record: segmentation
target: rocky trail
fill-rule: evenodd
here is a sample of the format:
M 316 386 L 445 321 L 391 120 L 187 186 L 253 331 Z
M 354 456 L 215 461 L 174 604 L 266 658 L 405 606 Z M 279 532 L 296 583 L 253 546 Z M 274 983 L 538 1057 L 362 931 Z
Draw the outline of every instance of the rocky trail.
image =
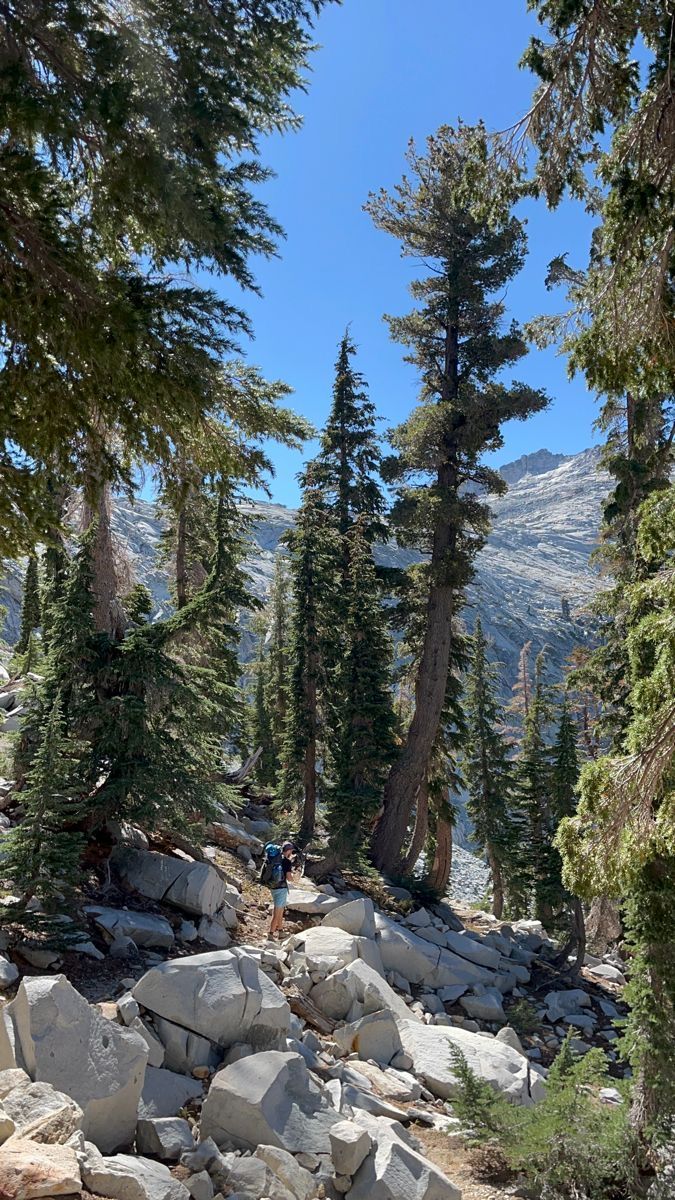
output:
M 512 1193 L 476 1179 L 453 1107 L 452 1047 L 460 1047 L 472 1069 L 515 1104 L 531 1105 L 544 1093 L 547 1069 L 571 1026 L 578 1054 L 600 1044 L 617 1078 L 625 1071 L 613 1045 L 622 1015 L 623 964 L 589 958 L 581 977 L 573 982 L 551 964 L 556 949 L 536 921 L 508 924 L 459 901 L 418 908 L 403 889 L 337 876 L 318 889 L 305 878 L 292 888 L 283 941 L 268 942 L 269 895 L 256 881 L 263 840 L 273 833 L 265 809 L 251 805 L 236 816 L 226 812 L 210 826 L 203 850 L 180 839 L 150 840 L 140 828 L 110 824 L 110 855 L 78 917 L 66 926 L 63 948 L 29 940 L 5 923 L 0 933 L 0 988 L 0 1196 L 13 1200 L 77 1194 L 123 1200 L 338 1200 L 501 1200 Z M 7 824 L 15 817 L 10 784 L 0 789 Z

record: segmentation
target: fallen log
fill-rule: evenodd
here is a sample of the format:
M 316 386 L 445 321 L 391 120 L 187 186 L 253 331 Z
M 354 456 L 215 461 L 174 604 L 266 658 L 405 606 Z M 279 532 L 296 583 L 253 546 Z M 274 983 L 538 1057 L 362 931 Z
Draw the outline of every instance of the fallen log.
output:
M 324 1015 L 312 1001 L 295 987 L 289 987 L 283 990 L 292 1013 L 302 1019 L 319 1032 L 325 1035 L 332 1035 L 337 1023 Z

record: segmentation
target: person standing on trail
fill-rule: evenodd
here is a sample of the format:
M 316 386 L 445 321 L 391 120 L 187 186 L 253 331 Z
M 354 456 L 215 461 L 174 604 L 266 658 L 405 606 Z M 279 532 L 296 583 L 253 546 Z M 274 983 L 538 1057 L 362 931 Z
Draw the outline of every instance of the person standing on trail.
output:
M 288 897 L 289 884 L 292 880 L 292 874 L 295 867 L 297 851 L 293 842 L 285 841 L 280 847 L 272 843 L 265 846 L 265 855 L 259 881 L 270 888 L 272 895 L 272 915 L 268 938 L 276 940 L 283 926 L 284 912 Z

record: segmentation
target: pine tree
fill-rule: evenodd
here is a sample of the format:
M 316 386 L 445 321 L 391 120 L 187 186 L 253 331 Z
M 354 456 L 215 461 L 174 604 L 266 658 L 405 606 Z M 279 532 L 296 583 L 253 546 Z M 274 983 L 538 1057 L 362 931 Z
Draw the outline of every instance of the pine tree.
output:
M 81 748 L 65 726 L 60 696 L 58 692 L 43 719 L 41 735 L 22 796 L 22 804 L 25 814 L 21 823 L 13 829 L 3 843 L 3 869 L 7 877 L 16 881 L 24 904 L 36 896 L 47 913 L 53 912 L 71 899 L 73 882 L 79 878 L 81 860 L 86 840 L 81 828 L 81 821 L 85 810 L 83 781 L 79 769 Z
M 369 397 L 363 376 L 354 369 L 351 361 L 356 353 L 356 347 L 347 329 L 340 344 L 335 370 L 332 407 L 321 437 L 320 451 L 313 465 L 314 482 L 323 492 L 327 506 L 333 512 L 340 538 L 345 539 L 354 521 L 361 517 L 363 534 L 369 542 L 386 537 L 386 527 L 383 520 L 385 502 L 377 479 L 381 458 L 376 433 L 375 406 Z M 343 579 L 347 577 L 347 543 L 343 542 Z
M 452 637 L 452 616 L 463 607 L 463 591 L 472 576 L 472 562 L 486 535 L 489 514 L 476 489 L 493 493 L 504 488 L 498 475 L 481 464 L 482 454 L 501 445 L 501 424 L 508 419 L 522 419 L 546 406 L 544 394 L 519 383 L 509 387 L 496 379 L 527 352 L 518 326 L 503 329 L 503 290 L 522 266 L 525 250 L 524 228 L 512 214 L 518 180 L 491 157 L 484 127 L 460 126 L 455 130 L 444 126 L 427 142 L 426 155 L 411 147 L 408 156 L 410 173 L 391 195 L 383 191 L 370 199 L 367 207 L 377 226 L 400 239 L 403 255 L 414 258 L 428 272 L 410 286 L 417 307 L 406 317 L 388 319 L 393 336 L 404 344 L 423 381 L 419 405 L 391 438 L 398 454 L 387 473 L 400 487 L 393 515 L 399 538 L 431 553 L 424 644 L 416 680 L 415 710 L 402 751 L 394 762 L 385 787 L 384 814 L 377 827 L 373 848 L 375 863 L 382 869 L 391 869 L 399 857 L 418 789 L 426 773 L 444 705 Z
M 551 789 L 552 815 L 558 824 L 563 818 L 572 816 L 575 812 L 577 799 L 576 790 L 579 778 L 580 766 L 575 725 L 571 715 L 566 693 L 561 704 L 557 733 L 551 752 L 552 764 Z
M 272 253 L 280 230 L 259 199 L 259 185 L 269 176 L 258 155 L 258 136 L 273 130 L 282 132 L 298 124 L 287 99 L 301 83 L 311 47 L 311 24 L 324 0 L 223 0 L 216 8 L 139 0 L 132 17 L 112 21 L 104 6 L 75 2 L 52 10 L 47 31 L 43 13 L 22 4 L 7 11 L 3 42 L 7 81 L 2 90 L 5 138 L 0 167 L 7 214 L 0 241 L 4 285 L 0 310 L 4 442 L 0 448 L 0 554 L 12 556 L 46 539 L 55 522 L 51 477 L 81 482 L 85 458 L 100 461 L 108 479 L 128 483 L 130 459 L 170 466 L 187 428 L 204 428 L 206 417 L 220 413 L 233 376 L 223 365 L 238 331 L 247 326 L 243 314 L 193 282 L 179 284 L 175 264 L 227 275 L 244 288 L 252 286 L 251 255 Z M 259 434 L 276 416 L 268 409 Z
M 614 5 L 570 5 L 564 0 L 536 0 L 541 20 L 549 25 L 551 39 L 533 39 L 525 60 L 542 80 L 535 101 L 520 128 L 535 143 L 537 180 L 550 202 L 558 203 L 568 189 L 587 200 L 597 218 L 588 270 L 572 272 L 559 257 L 552 265 L 551 282 L 568 282 L 570 306 L 562 322 L 549 319 L 539 322 L 539 341 L 560 339 L 573 367 L 584 371 L 588 387 L 607 398 L 602 416 L 608 436 L 609 464 L 618 483 L 605 517 L 616 586 L 603 603 L 607 644 L 593 665 L 588 682 L 599 690 L 611 739 L 610 753 L 584 765 L 578 814 L 563 821 L 559 838 L 569 884 L 589 899 L 598 896 L 623 897 L 632 927 L 634 990 L 630 1044 L 636 1076 L 634 1119 L 643 1131 L 671 1124 L 675 1113 L 675 1081 L 669 1047 L 675 1035 L 675 967 L 666 919 L 675 899 L 671 778 L 670 702 L 673 686 L 669 660 L 672 607 L 668 568 L 673 552 L 671 501 L 673 426 L 673 170 L 675 158 L 671 96 L 675 77 L 672 4 L 647 0 L 620 0 Z M 646 70 L 636 70 L 635 44 L 647 59 Z
M 278 753 L 272 734 L 272 725 L 267 705 L 268 686 L 266 678 L 268 663 L 265 653 L 265 632 L 261 632 L 258 637 L 258 651 L 254 666 L 253 696 L 249 721 L 249 741 L 252 752 L 261 749 L 261 754 L 255 769 L 255 779 L 265 788 L 274 788 L 277 780 L 278 760 Z
M 395 719 L 390 675 L 391 651 L 380 587 L 372 557 L 367 516 L 359 517 L 345 535 L 348 551 L 347 590 L 339 594 L 344 613 L 345 635 L 341 642 L 341 660 L 333 701 L 327 712 L 327 723 L 333 732 L 327 739 L 331 760 L 331 783 L 326 795 L 329 848 L 337 862 L 355 866 L 363 865 L 364 844 L 369 840 L 373 823 L 381 803 L 384 780 L 394 753 Z
M 529 713 L 530 702 L 532 690 L 532 683 L 530 675 L 530 657 L 532 642 L 529 640 L 523 644 L 519 656 L 516 680 L 512 687 L 512 695 L 506 711 L 516 717 L 516 724 L 510 732 L 521 734 Z
M 282 749 L 286 727 L 288 703 L 289 606 L 290 592 L 290 581 L 287 557 L 279 552 L 275 560 L 275 566 L 266 615 L 268 630 L 266 651 L 267 659 L 264 678 L 266 711 L 269 723 L 274 762 L 274 780 L 278 784 Z
M 675 890 L 675 823 L 673 819 L 675 764 L 675 739 L 672 698 L 675 685 L 675 657 L 672 633 L 675 621 L 675 588 L 671 563 L 675 547 L 675 504 L 672 487 L 667 494 L 653 496 L 642 509 L 637 545 L 649 568 L 646 580 L 632 584 L 627 600 L 635 616 L 628 638 L 631 718 L 620 752 L 613 751 L 588 762 L 582 768 L 577 812 L 562 821 L 558 836 L 567 885 L 588 900 L 600 894 L 624 900 L 631 954 L 630 1017 L 626 1043 L 636 1078 L 633 1116 L 637 1126 L 651 1134 L 669 1133 L 675 1113 L 675 1073 L 671 1049 L 675 1038 L 675 955 L 671 927 Z
M 553 913 L 552 896 L 555 878 L 554 853 L 552 845 L 554 830 L 551 808 L 551 770 L 550 757 L 545 735 L 551 719 L 551 704 L 549 690 L 544 681 L 544 655 L 541 651 L 536 658 L 534 680 L 514 774 L 515 809 L 521 824 L 520 868 L 515 877 L 515 893 L 521 900 L 526 896 L 531 897 L 535 916 L 545 924 L 550 924 Z
M 41 607 L 38 562 L 36 555 L 29 555 L 24 580 L 20 633 L 15 649 L 16 655 L 22 655 L 26 652 L 31 634 L 41 626 Z
M 468 791 L 467 810 L 473 822 L 475 843 L 486 854 L 491 873 L 494 915 L 500 919 L 503 912 L 505 879 L 516 857 L 516 832 L 512 812 L 513 769 L 510 759 L 510 746 L 504 732 L 505 715 L 498 699 L 498 678 L 496 666 L 489 661 L 487 654 L 488 644 L 479 618 L 477 617 L 472 640 L 472 661 L 466 687 L 467 721 L 467 741 L 463 765 Z
M 293 603 L 290 628 L 288 702 L 286 733 L 284 741 L 280 795 L 283 802 L 302 810 L 298 841 L 304 845 L 313 834 L 316 821 L 317 791 L 317 745 L 320 733 L 318 693 L 322 678 L 321 639 L 324 605 L 331 604 L 336 556 L 335 538 L 321 488 L 315 485 L 311 463 L 303 478 L 303 496 L 295 528 L 289 536 L 290 564 Z

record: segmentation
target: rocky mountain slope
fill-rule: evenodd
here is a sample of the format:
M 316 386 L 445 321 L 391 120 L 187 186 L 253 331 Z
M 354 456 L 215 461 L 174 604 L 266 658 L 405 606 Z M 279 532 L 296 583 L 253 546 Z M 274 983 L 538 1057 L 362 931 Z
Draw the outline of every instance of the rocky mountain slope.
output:
M 609 477 L 599 469 L 597 451 L 591 449 L 574 456 L 555 455 L 543 450 L 501 468 L 510 486 L 506 495 L 493 500 L 493 527 L 487 545 L 478 558 L 476 579 L 470 591 L 466 620 L 471 627 L 477 612 L 494 642 L 497 656 L 504 665 L 505 684 L 508 688 L 515 678 L 518 656 L 524 642 L 532 639 L 534 652 L 546 647 L 552 676 L 558 676 L 563 662 L 575 644 L 588 640 L 591 631 L 585 608 L 599 584 L 598 575 L 588 561 L 597 543 L 601 504 L 610 487 Z M 132 505 L 120 498 L 115 504 L 114 529 L 128 549 L 139 579 L 150 587 L 160 613 L 168 603 L 166 579 L 154 560 L 161 530 L 153 505 L 138 500 Z M 294 511 L 274 503 L 252 502 L 243 506 L 251 520 L 250 549 L 247 565 L 255 594 L 263 598 L 269 587 L 281 538 L 294 522 Z M 405 566 L 418 556 L 391 544 L 380 547 L 378 557 L 383 564 Z M 243 656 L 247 657 L 250 649 L 244 637 Z
M 541 450 L 502 467 L 502 473 L 509 484 L 508 494 L 493 501 L 493 527 L 487 545 L 478 558 L 476 580 L 470 591 L 466 620 L 471 627 L 478 612 L 504 666 L 505 687 L 514 681 L 519 652 L 525 640 L 532 640 L 534 652 L 547 646 L 551 672 L 555 676 L 574 645 L 589 638 L 589 624 L 585 607 L 600 582 L 588 559 L 597 542 L 601 503 L 609 489 L 609 477 L 599 469 L 597 450 L 588 450 L 572 457 Z M 162 527 L 152 503 L 115 499 L 114 529 L 127 551 L 137 578 L 149 587 L 156 601 L 155 617 L 168 606 L 167 579 L 155 560 Z M 250 549 L 247 565 L 254 593 L 263 598 L 269 587 L 281 536 L 293 525 L 294 511 L 274 503 L 248 502 L 242 507 L 251 520 Z M 19 577 L 8 572 L 3 599 L 8 608 L 5 636 L 11 643 L 18 634 L 21 587 Z M 389 543 L 379 549 L 380 562 L 404 567 L 418 556 Z M 246 659 L 251 649 L 244 635 L 241 655 Z
M 462 1145 L 462 1126 L 452 1106 L 459 1085 L 452 1050 L 460 1050 L 475 1074 L 513 1104 L 530 1106 L 544 1097 L 548 1069 L 570 1029 L 572 1050 L 580 1056 L 599 1046 L 611 1077 L 621 1079 L 626 1069 L 614 1044 L 625 1010 L 623 965 L 591 958 L 574 981 L 551 965 L 557 950 L 537 921 L 501 923 L 485 914 L 458 913 L 445 903 L 419 909 L 406 890 L 378 885 L 373 898 L 336 875 L 319 889 L 297 879 L 288 896 L 292 922 L 280 942 L 264 941 L 270 894 L 255 882 L 263 842 L 272 832 L 263 808 L 253 805 L 238 818 L 224 810 L 208 829 L 209 844 L 189 855 L 158 850 L 141 829 L 117 824 L 102 902 L 86 903 L 72 924 L 66 949 L 26 941 L 10 927 L 0 942 L 0 1195 L 11 1200 L 70 1194 L 124 1200 L 263 1200 L 467 1200 L 515 1193 L 475 1189 L 437 1163 L 434 1146 Z M 597 1091 L 597 1104 L 621 1105 L 621 1093 L 613 1085 Z M 524 1004 L 536 1021 L 536 1030 L 518 1032 Z

